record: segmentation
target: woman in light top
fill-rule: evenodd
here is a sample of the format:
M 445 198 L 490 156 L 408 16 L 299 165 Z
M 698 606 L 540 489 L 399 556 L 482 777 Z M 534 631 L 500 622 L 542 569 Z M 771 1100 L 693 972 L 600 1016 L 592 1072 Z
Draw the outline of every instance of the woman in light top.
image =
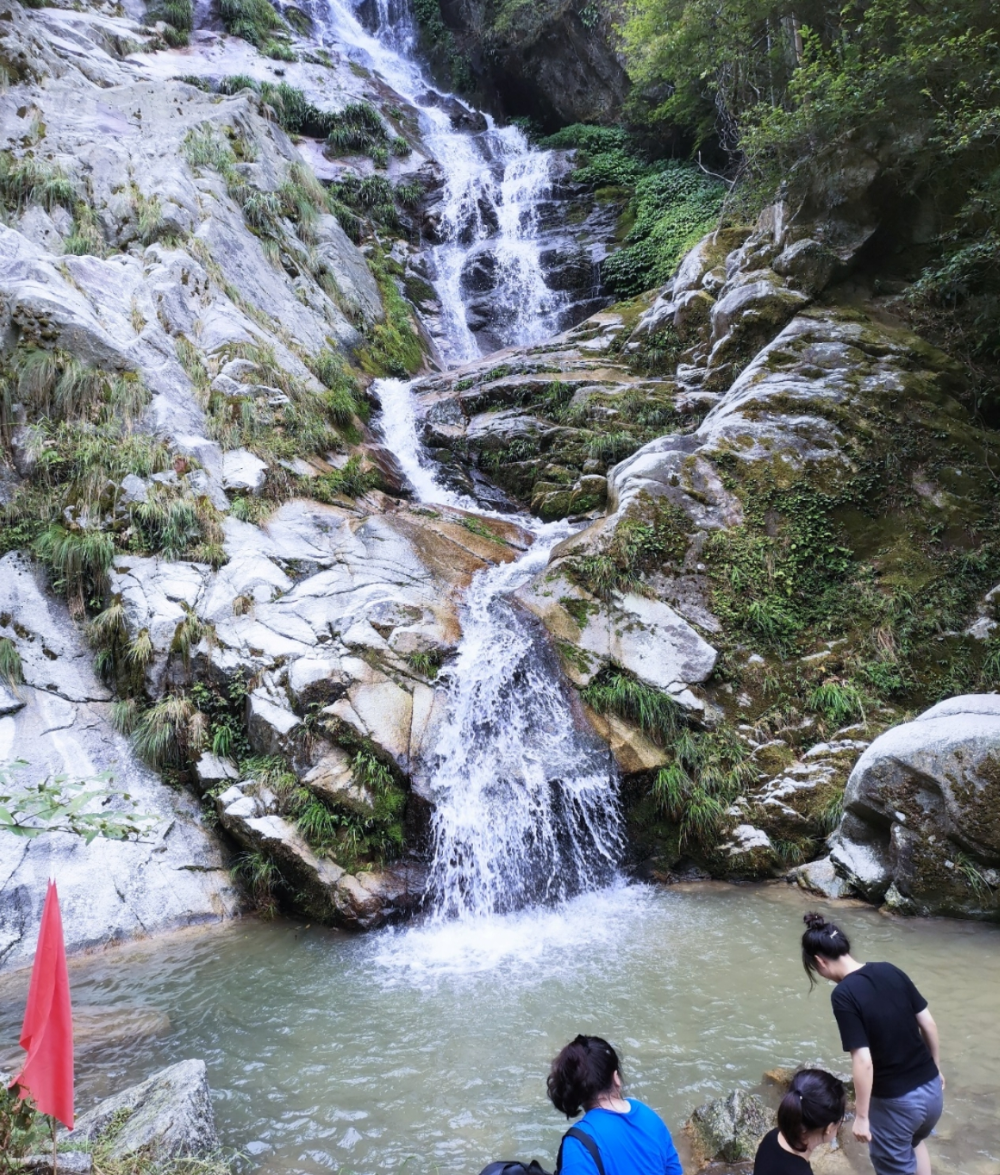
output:
M 555 1108 L 571 1119 L 584 1110 L 584 1117 L 565 1135 L 556 1169 L 563 1175 L 648 1175 L 682 1175 L 682 1168 L 669 1132 L 663 1120 L 650 1108 L 636 1099 L 624 1099 L 620 1060 L 614 1048 L 603 1038 L 579 1035 L 564 1048 L 553 1061 L 547 1083 L 548 1095 Z
M 778 1126 L 767 1134 L 759 1144 L 752 1175 L 809 1175 L 812 1169 L 808 1160 L 817 1147 L 833 1140 L 845 1115 L 846 1091 L 842 1081 L 823 1070 L 806 1068 L 796 1074 L 778 1109 Z

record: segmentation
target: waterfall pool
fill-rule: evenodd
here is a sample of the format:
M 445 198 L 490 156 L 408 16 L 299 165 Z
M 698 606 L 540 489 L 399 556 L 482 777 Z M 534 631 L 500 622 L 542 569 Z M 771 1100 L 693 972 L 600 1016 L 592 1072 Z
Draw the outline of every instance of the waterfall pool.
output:
M 106 1047 L 81 1049 L 78 1058 L 79 1108 L 181 1058 L 206 1059 L 222 1140 L 247 1155 L 247 1169 L 270 1174 L 438 1170 L 443 1175 L 475 1175 L 491 1158 L 537 1157 L 550 1167 L 564 1123 L 545 1100 L 544 1081 L 551 1055 L 579 1030 L 606 1035 L 622 1048 L 630 1091 L 662 1112 L 676 1137 L 693 1107 L 731 1089 L 757 1087 L 765 1070 L 809 1060 L 845 1071 L 825 984 L 810 994 L 797 954 L 802 912 L 815 904 L 783 883 L 739 888 L 712 884 L 664 888 L 623 887 L 584 896 L 562 907 L 488 920 L 420 924 L 359 938 L 287 921 L 254 922 L 123 949 L 73 964 L 72 982 L 75 1007 L 155 1010 L 170 1018 L 159 1035 L 126 1038 Z M 867 907 L 837 907 L 832 914 L 851 936 L 860 959 L 890 959 L 908 971 L 928 998 L 942 1032 L 948 1108 L 933 1142 L 937 1171 L 960 1175 L 998 1175 L 1000 1160 L 1000 928 L 948 921 L 886 919 Z M 23 973 L 0 983 L 0 1042 L 5 1052 L 16 1043 L 27 980 Z M 871 1170 L 842 1156 L 835 1170 Z

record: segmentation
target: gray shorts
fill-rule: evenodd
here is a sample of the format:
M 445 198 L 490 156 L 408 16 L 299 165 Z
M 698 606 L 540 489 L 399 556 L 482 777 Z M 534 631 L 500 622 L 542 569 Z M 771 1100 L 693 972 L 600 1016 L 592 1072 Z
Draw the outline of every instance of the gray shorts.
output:
M 943 1094 L 940 1075 L 931 1081 L 902 1096 L 895 1098 L 871 1097 L 869 1117 L 872 1140 L 870 1146 L 870 1158 L 877 1175 L 912 1175 L 916 1170 L 915 1147 L 929 1136 L 940 1117 L 943 1109 Z

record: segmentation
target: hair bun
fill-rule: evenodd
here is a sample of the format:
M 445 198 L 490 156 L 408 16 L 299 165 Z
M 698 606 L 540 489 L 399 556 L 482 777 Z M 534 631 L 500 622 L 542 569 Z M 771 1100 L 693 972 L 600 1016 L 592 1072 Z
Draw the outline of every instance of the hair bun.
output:
M 816 912 L 808 912 L 803 916 L 803 920 L 807 927 L 812 930 L 820 930 L 824 928 L 828 925 L 827 920 L 820 914 Z

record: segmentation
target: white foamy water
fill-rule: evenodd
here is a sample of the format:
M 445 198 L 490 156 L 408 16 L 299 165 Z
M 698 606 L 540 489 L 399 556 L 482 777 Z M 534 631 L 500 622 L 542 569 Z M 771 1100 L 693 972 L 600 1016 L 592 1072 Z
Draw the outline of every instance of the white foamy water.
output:
M 544 634 L 513 605 L 510 594 L 545 567 L 551 549 L 570 529 L 563 523 L 541 529 L 528 553 L 515 563 L 497 566 L 478 575 L 469 589 L 463 611 L 463 639 L 457 656 L 448 669 L 449 713 L 436 745 L 437 760 L 426 788 L 434 805 L 432 820 L 433 860 L 430 885 L 437 917 L 487 918 L 530 905 L 549 905 L 614 881 L 621 850 L 620 818 L 616 796 L 617 776 L 611 755 L 580 714 Z
M 381 412 L 378 421 L 386 446 L 393 454 L 420 502 L 441 504 L 469 510 L 479 509 L 474 501 L 447 488 L 438 479 L 436 466 L 426 454 L 417 435 L 416 411 L 410 382 L 397 379 L 381 379 L 376 381 L 374 387 L 381 404 Z
M 653 896 L 651 889 L 618 883 L 592 893 L 582 894 L 556 906 L 536 906 L 508 914 L 484 914 L 474 918 L 434 918 L 406 929 L 389 929 L 374 938 L 370 959 L 385 971 L 381 982 L 424 985 L 444 978 L 493 973 L 505 967 L 516 967 L 520 984 L 546 980 L 552 966 L 576 952 L 613 954 L 635 934 Z

